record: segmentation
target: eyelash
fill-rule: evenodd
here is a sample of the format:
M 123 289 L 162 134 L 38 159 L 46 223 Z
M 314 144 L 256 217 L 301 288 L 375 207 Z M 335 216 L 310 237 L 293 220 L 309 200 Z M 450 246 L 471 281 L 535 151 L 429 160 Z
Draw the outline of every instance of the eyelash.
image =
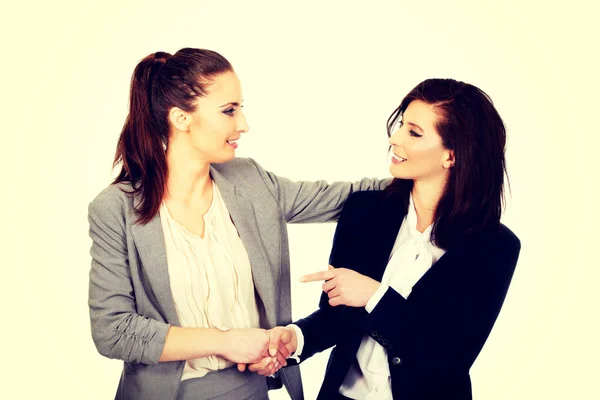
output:
M 422 135 L 415 132 L 416 131 L 410 130 L 409 132 L 411 136 L 416 137 L 422 137 Z M 401 128 L 403 126 L 403 122 L 404 121 L 400 120 L 398 122 L 398 128 Z
M 223 113 L 229 116 L 233 116 L 235 112 L 237 109 L 234 107 L 231 108 L 223 111 Z M 242 108 L 245 106 L 243 105 L 239 106 Z

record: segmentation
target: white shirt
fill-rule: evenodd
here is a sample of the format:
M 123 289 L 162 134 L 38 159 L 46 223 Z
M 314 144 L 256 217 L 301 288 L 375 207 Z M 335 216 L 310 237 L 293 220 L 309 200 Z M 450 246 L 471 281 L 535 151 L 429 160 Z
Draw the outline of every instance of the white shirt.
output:
M 217 185 L 213 183 L 213 199 L 209 209 L 203 217 L 205 225 L 204 239 L 191 233 L 173 219 L 165 203 L 162 203 L 159 211 L 165 239 L 170 285 L 177 314 L 182 327 L 229 329 L 259 327 L 259 315 L 256 303 L 253 280 L 248 255 L 219 192 Z M 205 376 L 210 371 L 227 368 L 232 362 L 217 356 L 209 356 L 187 360 L 181 380 Z
M 394 245 L 379 288 L 364 307 L 369 314 L 375 307 L 390 287 L 406 298 L 410 295 L 413 286 L 445 252 L 430 242 L 431 225 L 422 233 L 417 230 L 417 217 L 411 194 L 408 212 L 403 221 Z M 359 400 L 392 400 L 391 381 L 386 349 L 369 336 L 365 336 L 362 341 L 357 354 L 358 366 L 353 364 L 347 374 L 339 392 L 346 397 Z M 300 356 L 304 343 L 303 336 L 298 326 L 290 325 L 295 329 L 298 339 L 298 348 L 295 355 Z

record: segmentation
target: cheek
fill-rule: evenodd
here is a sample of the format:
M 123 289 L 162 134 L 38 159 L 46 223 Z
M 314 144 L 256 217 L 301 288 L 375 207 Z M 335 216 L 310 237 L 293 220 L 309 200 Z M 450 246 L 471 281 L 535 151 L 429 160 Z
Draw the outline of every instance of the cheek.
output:
M 412 166 L 419 169 L 428 170 L 432 170 L 442 168 L 443 149 L 438 145 L 424 142 L 416 144 L 409 149 L 406 150 L 407 156 L 411 162 Z

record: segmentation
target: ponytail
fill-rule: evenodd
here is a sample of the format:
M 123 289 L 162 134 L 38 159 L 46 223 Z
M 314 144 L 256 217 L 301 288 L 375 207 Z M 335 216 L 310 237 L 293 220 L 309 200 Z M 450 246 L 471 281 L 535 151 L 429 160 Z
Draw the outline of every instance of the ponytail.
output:
M 165 146 L 168 140 L 168 124 L 160 122 L 166 120 L 162 115 L 158 115 L 153 103 L 157 86 L 157 81 L 164 65 L 170 56 L 168 53 L 158 52 L 145 58 L 136 66 L 132 77 L 129 107 L 129 112 L 119 139 L 114 161 L 114 166 L 122 162 L 122 169 L 113 183 L 128 182 L 132 184 L 134 194 L 140 195 L 141 203 L 135 207 L 140 223 L 144 224 L 150 221 L 157 213 L 164 194 L 167 175 L 167 164 L 165 150 Z

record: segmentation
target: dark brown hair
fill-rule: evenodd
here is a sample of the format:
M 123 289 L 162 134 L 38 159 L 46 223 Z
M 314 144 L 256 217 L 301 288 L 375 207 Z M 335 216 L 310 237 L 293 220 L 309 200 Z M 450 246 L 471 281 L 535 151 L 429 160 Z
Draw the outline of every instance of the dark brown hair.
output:
M 170 131 L 168 117 L 170 110 L 175 106 L 189 113 L 196 110 L 195 99 L 206 95 L 208 86 L 216 76 L 233 70 L 231 64 L 222 56 L 214 51 L 189 48 L 183 48 L 173 55 L 163 52 L 158 52 L 149 55 L 140 61 L 135 68 L 131 81 L 129 108 L 129 112 L 119 138 L 114 161 L 114 167 L 122 163 L 121 171 L 113 183 L 127 182 L 131 184 L 133 189 L 130 193 L 139 197 L 140 203 L 135 205 L 139 223 L 146 224 L 157 214 L 164 193 L 167 176 L 167 164 L 165 150 Z
M 450 79 L 429 79 L 422 82 L 409 92 L 387 121 L 387 134 L 391 137 L 393 127 L 412 101 L 419 100 L 434 106 L 437 116 L 436 128 L 446 149 L 454 150 L 455 164 L 450 170 L 448 181 L 435 211 L 431 237 L 432 242 L 439 247 L 446 249 L 459 242 L 471 234 L 499 228 L 504 201 L 503 185 L 506 172 L 505 154 L 506 132 L 504 124 L 488 95 L 473 85 Z M 413 180 L 394 179 L 387 189 L 388 194 L 401 194 L 405 207 L 408 207 L 409 194 L 413 185 Z

